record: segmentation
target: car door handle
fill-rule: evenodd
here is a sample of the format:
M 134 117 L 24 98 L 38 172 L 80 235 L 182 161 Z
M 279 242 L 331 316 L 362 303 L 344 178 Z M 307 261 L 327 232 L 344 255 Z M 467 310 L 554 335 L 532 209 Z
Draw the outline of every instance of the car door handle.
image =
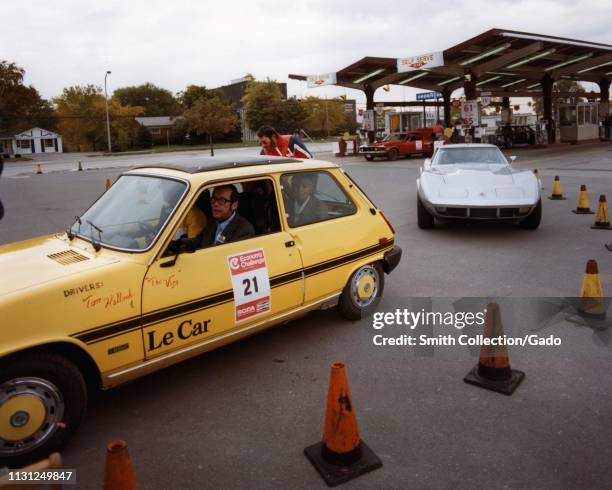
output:
M 291 240 L 286 242 L 285 241 L 285 245 L 287 248 L 295 246 L 295 241 Z

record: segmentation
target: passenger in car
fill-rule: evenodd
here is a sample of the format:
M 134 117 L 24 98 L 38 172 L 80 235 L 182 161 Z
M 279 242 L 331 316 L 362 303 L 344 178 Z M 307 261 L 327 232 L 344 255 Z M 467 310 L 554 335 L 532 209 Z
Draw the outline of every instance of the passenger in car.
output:
M 288 206 L 289 212 L 289 221 L 291 226 L 299 226 L 303 224 L 312 223 L 326 219 L 326 209 L 324 205 L 314 194 L 317 182 L 317 175 L 313 173 L 299 173 L 292 176 L 291 186 L 293 199 L 293 206 Z
M 213 219 L 208 222 L 202 236 L 202 246 L 220 245 L 224 243 L 245 239 L 254 236 L 255 232 L 252 224 L 237 212 L 238 203 L 240 194 L 234 185 L 222 185 L 215 187 L 211 200 L 212 214 Z

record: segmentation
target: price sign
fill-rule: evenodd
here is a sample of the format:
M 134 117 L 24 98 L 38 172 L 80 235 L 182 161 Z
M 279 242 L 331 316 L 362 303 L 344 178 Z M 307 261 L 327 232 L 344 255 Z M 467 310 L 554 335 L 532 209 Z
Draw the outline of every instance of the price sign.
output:
M 463 124 L 469 126 L 478 126 L 480 118 L 478 102 L 474 101 L 464 101 L 461 106 L 461 116 Z
M 258 249 L 228 256 L 227 258 L 232 284 L 235 306 L 235 319 L 237 323 L 270 311 L 271 307 L 269 275 L 263 249 Z

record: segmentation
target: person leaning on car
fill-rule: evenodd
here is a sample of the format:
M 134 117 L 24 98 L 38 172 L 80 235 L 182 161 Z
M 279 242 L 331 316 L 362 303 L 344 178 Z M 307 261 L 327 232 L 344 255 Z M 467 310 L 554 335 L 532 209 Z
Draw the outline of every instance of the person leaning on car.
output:
M 272 126 L 262 126 L 257 133 L 258 140 L 262 147 L 261 154 L 271 156 L 293 157 L 307 159 L 311 159 L 312 155 L 301 140 L 297 135 L 280 135 Z
M 244 239 L 254 236 L 255 233 L 252 224 L 237 212 L 239 193 L 234 185 L 223 185 L 215 187 L 211 200 L 212 214 L 213 219 L 208 222 L 203 232 L 201 244 L 204 247 L 221 244 Z

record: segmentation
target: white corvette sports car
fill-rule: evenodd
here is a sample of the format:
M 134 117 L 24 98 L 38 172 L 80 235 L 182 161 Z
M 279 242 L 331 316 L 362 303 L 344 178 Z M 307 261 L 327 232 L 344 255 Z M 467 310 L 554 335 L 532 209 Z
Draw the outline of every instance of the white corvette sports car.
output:
M 541 182 L 530 170 L 517 170 L 511 167 L 515 157 L 510 157 L 510 163 L 496 146 L 484 144 L 455 144 L 441 146 L 435 153 L 432 159 L 426 159 L 417 180 L 417 197 L 418 227 L 425 229 L 432 228 L 436 218 L 485 221 L 510 220 L 517 222 L 525 229 L 534 229 L 539 226 L 541 219 Z

